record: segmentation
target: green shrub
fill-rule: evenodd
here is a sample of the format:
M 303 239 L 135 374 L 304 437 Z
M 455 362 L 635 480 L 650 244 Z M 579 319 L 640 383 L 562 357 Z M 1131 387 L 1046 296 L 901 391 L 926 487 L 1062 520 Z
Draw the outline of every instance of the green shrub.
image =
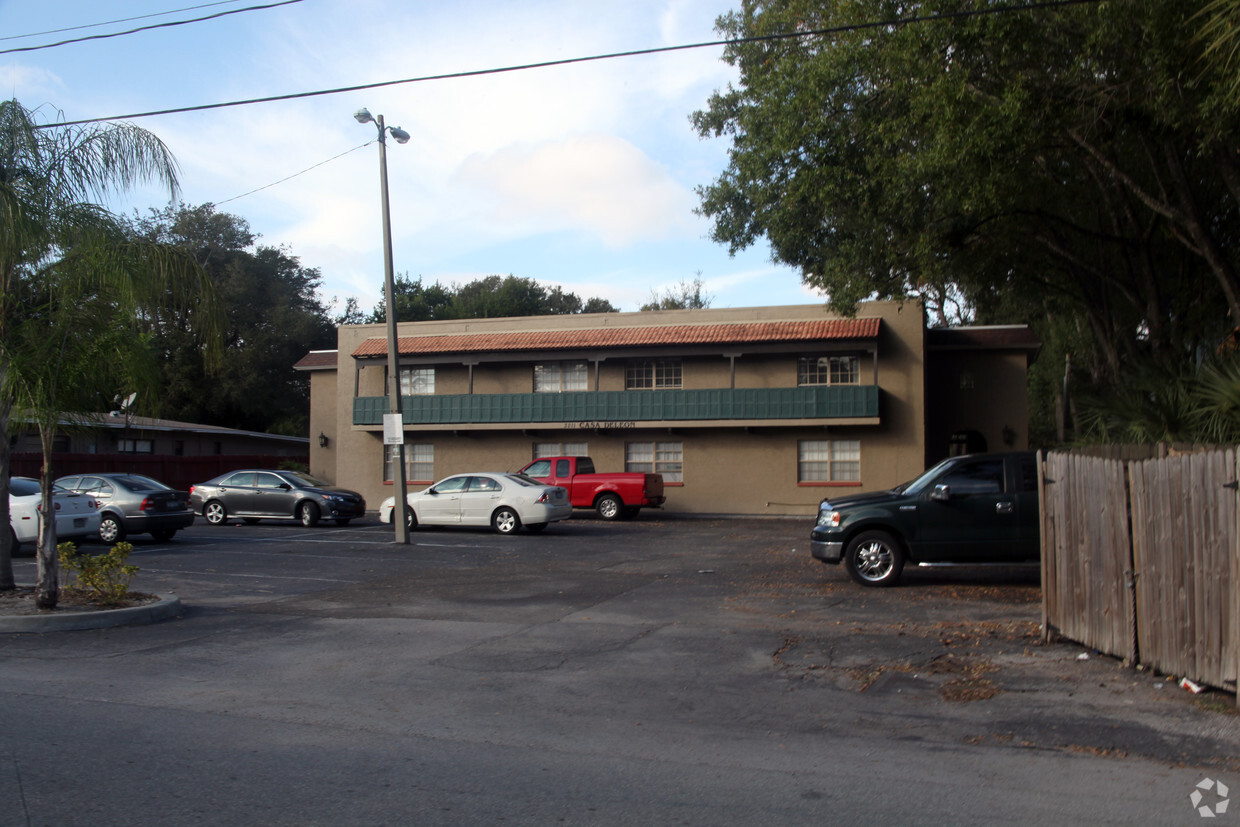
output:
M 58 545 L 59 560 L 63 571 L 72 575 L 73 583 L 65 583 L 64 588 L 84 592 L 106 604 L 122 603 L 129 598 L 129 581 L 139 571 L 138 567 L 124 563 L 134 547 L 128 542 L 117 543 L 107 554 L 95 555 L 79 554 L 74 543 L 67 542 Z

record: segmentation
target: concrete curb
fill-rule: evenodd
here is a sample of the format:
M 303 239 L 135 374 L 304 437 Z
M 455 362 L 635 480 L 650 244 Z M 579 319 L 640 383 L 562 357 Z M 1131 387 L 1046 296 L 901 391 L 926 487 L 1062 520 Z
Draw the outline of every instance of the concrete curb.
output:
M 140 606 L 83 612 L 61 612 L 46 614 L 0 616 L 0 634 L 13 633 L 37 633 L 99 629 L 127 625 L 141 625 L 153 623 L 180 615 L 182 606 L 178 597 L 171 595 L 159 595 L 156 602 Z

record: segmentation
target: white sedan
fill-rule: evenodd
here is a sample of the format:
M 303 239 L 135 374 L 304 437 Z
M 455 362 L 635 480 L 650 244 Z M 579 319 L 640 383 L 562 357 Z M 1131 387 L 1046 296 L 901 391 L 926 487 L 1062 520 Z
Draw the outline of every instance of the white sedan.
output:
M 53 497 L 57 541 L 83 537 L 97 536 L 101 520 L 95 499 L 88 495 L 76 493 L 54 486 Z M 15 554 L 20 544 L 37 542 L 39 529 L 39 510 L 41 502 L 40 483 L 36 480 L 24 477 L 11 477 L 10 482 L 10 522 L 13 539 L 13 550 Z
M 440 481 L 423 491 L 407 494 L 409 526 L 414 529 L 419 525 L 439 525 L 492 526 L 497 533 L 510 534 L 523 525 L 531 532 L 541 531 L 548 523 L 569 518 L 573 510 L 565 488 L 547 485 L 531 478 L 515 474 L 486 472 L 454 475 Z M 395 498 L 390 496 L 380 504 L 379 513 L 381 522 L 391 524 Z

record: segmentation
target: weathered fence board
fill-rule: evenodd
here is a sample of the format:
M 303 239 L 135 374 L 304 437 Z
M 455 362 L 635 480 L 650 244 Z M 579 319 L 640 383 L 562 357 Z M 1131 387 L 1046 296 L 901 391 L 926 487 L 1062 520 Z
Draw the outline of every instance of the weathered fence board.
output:
M 1237 452 L 1230 449 L 1133 463 L 1131 467 L 1133 512 L 1133 554 L 1137 577 L 1138 641 L 1141 662 L 1170 674 L 1180 675 L 1213 686 L 1235 690 L 1240 646 L 1240 612 L 1236 595 L 1240 587 L 1240 543 L 1236 489 L 1230 486 L 1237 480 Z
M 1240 467 L 1238 449 L 1181 446 L 1124 446 L 1106 451 L 1049 454 L 1039 463 L 1042 521 L 1044 635 L 1059 635 L 1106 653 L 1211 686 L 1236 691 L 1240 660 Z
M 1117 460 L 1056 453 L 1044 457 L 1041 463 L 1044 629 L 1046 634 L 1056 633 L 1102 652 L 1132 661 L 1136 660 L 1135 607 L 1131 589 L 1130 538 L 1124 462 Z

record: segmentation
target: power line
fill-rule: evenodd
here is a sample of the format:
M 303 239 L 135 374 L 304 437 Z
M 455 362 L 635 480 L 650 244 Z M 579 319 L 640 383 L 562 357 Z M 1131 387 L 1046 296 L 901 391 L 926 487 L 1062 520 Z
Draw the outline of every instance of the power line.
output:
M 6 54 L 35 51 L 71 44 L 124 36 L 145 31 L 178 26 L 201 22 L 241 13 L 268 9 L 303 2 L 303 0 L 281 0 L 281 2 L 224 11 L 202 17 L 179 21 L 173 21 L 141 27 L 125 31 L 95 35 L 36 46 L 18 47 L 0 50 L 0 54 Z
M 635 50 L 494 68 L 424 76 L 321 90 L 143 112 L 38 125 L 35 129 L 42 129 L 210 110 L 339 94 L 416 83 L 475 77 L 649 55 L 715 47 L 836 35 L 851 32 L 908 26 L 914 24 L 1025 11 L 1049 10 L 1073 6 L 1097 4 L 1108 0 L 1046 0 L 1017 6 L 999 7 L 903 18 L 885 21 L 850 24 L 821 29 Z
M 376 139 L 355 147 L 330 158 L 326 159 L 303 170 L 263 186 L 227 199 L 213 203 L 217 206 L 234 201 L 293 179 L 324 165 L 361 149 L 375 142 Z
M 19 35 L 0 36 L 0 41 L 15 40 L 61 33 L 124 23 L 157 17 L 216 6 L 233 4 L 241 0 L 220 0 L 219 2 L 207 3 L 180 9 L 159 12 L 97 23 L 66 27 L 39 32 Z

